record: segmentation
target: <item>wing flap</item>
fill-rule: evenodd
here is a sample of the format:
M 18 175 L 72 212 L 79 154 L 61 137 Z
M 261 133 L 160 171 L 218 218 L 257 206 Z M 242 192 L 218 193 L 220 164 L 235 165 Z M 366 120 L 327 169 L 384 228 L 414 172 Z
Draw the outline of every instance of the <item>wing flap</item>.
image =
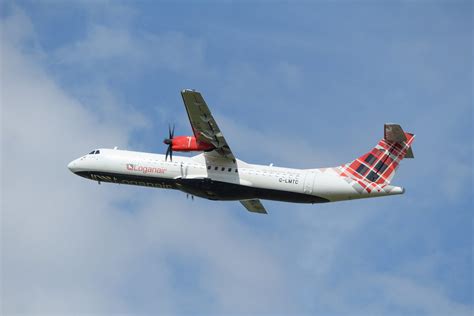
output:
M 252 199 L 248 200 L 240 200 L 240 203 L 250 212 L 258 213 L 263 214 L 267 214 L 267 212 L 263 205 L 259 199 Z

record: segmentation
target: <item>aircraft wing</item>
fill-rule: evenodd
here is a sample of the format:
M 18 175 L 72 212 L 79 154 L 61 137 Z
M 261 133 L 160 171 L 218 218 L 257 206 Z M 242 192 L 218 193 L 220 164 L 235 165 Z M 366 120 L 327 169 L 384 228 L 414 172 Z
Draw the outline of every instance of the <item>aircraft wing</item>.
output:
M 267 213 L 264 207 L 259 199 L 253 199 L 249 200 L 240 200 L 240 202 L 248 211 L 257 213 L 266 214 L 268 214 Z
M 187 112 L 193 131 L 195 137 L 197 141 L 213 145 L 215 148 L 212 152 L 218 153 L 218 156 L 235 160 L 235 158 L 208 107 L 200 93 L 196 91 L 185 89 L 181 93 Z

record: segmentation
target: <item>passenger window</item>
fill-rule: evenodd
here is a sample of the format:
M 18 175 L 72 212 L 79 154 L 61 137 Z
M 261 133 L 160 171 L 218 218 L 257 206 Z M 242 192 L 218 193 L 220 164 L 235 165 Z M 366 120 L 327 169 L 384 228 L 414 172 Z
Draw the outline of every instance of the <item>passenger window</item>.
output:
M 238 172 L 238 169 L 236 167 L 235 172 Z
M 218 169 L 217 165 L 214 169 L 215 170 L 217 171 Z
M 228 168 L 228 172 L 231 172 L 232 168 Z
M 211 169 L 211 165 L 208 165 L 207 168 L 209 171 Z
M 225 169 L 225 167 L 223 167 L 222 166 L 221 171 L 224 171 Z

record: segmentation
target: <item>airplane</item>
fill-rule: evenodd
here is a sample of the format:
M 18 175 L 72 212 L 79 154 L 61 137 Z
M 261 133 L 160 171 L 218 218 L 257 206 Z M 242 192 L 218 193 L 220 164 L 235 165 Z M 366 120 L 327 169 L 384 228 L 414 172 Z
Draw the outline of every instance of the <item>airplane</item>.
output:
M 181 94 L 193 132 L 193 136 L 174 136 L 174 128 L 168 127 L 168 137 L 163 141 L 168 147 L 165 155 L 160 154 L 105 148 L 96 149 L 85 155 L 70 162 L 67 167 L 75 174 L 94 181 L 141 186 L 155 188 L 181 190 L 188 195 L 214 200 L 239 201 L 249 212 L 267 214 L 261 200 L 271 200 L 298 203 L 321 203 L 404 194 L 404 188 L 390 185 L 393 176 L 403 158 L 414 158 L 411 145 L 414 140 L 414 134 L 404 132 L 399 124 L 384 124 L 384 136 L 373 149 L 351 162 L 336 167 L 307 169 L 282 168 L 271 165 L 250 164 L 236 158 L 223 135 L 201 94 L 195 90 L 184 89 Z M 173 152 L 202 152 L 193 157 L 173 156 Z

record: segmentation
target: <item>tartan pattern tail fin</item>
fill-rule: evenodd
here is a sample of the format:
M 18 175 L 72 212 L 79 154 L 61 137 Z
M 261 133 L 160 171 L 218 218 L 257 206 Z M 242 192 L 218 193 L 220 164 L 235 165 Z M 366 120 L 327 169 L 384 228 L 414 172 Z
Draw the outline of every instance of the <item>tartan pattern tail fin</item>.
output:
M 377 187 L 375 186 L 383 187 L 389 184 L 395 174 L 395 172 L 403 158 L 412 158 L 414 157 L 411 145 L 414 140 L 414 134 L 404 132 L 400 126 L 396 124 L 385 124 L 385 130 L 384 137 L 372 150 L 353 161 L 340 167 L 340 175 L 353 179 L 363 185 L 367 189 Z

